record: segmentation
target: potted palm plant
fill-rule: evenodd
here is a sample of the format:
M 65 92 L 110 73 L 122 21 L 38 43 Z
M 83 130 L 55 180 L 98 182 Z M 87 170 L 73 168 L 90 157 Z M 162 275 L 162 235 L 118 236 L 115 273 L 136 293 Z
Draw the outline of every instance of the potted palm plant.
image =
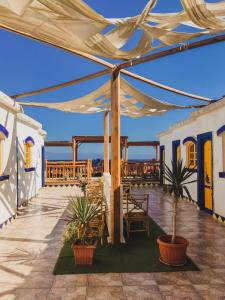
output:
M 182 160 L 181 160 L 177 162 L 172 162 L 172 170 L 165 164 L 164 173 L 164 177 L 169 183 L 167 188 L 167 192 L 172 196 L 172 204 L 173 208 L 172 219 L 172 235 L 167 235 L 161 236 L 157 238 L 157 242 L 159 246 L 160 256 L 160 261 L 166 264 L 174 266 L 179 266 L 185 264 L 186 260 L 186 254 L 188 243 L 186 239 L 176 234 L 177 228 L 177 221 L 176 223 L 177 215 L 177 208 L 179 199 L 184 197 L 184 191 L 191 200 L 191 196 L 188 189 L 186 185 L 196 181 L 197 180 L 188 181 L 194 172 L 184 166 Z
M 93 265 L 93 258 L 95 249 L 96 249 L 98 237 L 97 235 L 90 225 L 91 221 L 99 215 L 100 211 L 99 206 L 90 199 L 86 197 L 72 197 L 67 210 L 66 219 L 68 223 L 67 229 L 64 235 L 65 242 L 71 242 L 74 254 L 75 262 L 76 265 Z

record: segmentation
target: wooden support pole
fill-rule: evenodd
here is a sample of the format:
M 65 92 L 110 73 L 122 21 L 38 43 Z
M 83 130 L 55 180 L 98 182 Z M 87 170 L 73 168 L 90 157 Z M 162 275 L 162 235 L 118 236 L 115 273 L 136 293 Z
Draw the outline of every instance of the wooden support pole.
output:
M 125 158 L 124 169 L 124 173 L 126 177 L 128 173 L 128 140 L 126 137 L 125 142 Z
M 111 197 L 112 201 L 112 208 L 111 213 L 112 211 L 111 219 L 112 221 L 111 226 L 111 230 L 112 244 L 120 244 L 120 237 L 121 207 L 121 197 L 120 193 L 121 177 L 121 170 L 120 147 L 120 73 L 116 68 L 112 75 L 112 86 L 111 95 L 112 99 L 111 108 L 112 119 L 111 150 L 111 158 L 112 162 L 111 169 L 112 180 L 111 189 L 112 193 Z
M 155 158 L 156 156 L 156 161 L 158 161 L 158 145 L 156 145 L 155 148 L 156 153 Z
M 122 161 L 123 159 L 123 144 L 121 142 L 120 147 L 120 155 Z
M 77 162 L 78 160 L 78 143 L 76 142 L 75 152 L 76 160 Z
M 73 150 L 73 162 L 76 162 L 77 158 L 77 144 L 75 139 L 73 139 L 73 146 L 72 144 Z
M 73 151 L 73 178 L 77 177 L 76 176 L 76 168 L 77 152 L 77 144 L 75 139 L 73 139 L 72 147 Z
M 107 110 L 104 115 L 104 173 L 109 173 L 109 113 Z
M 125 142 L 125 161 L 128 162 L 128 140 L 126 137 Z

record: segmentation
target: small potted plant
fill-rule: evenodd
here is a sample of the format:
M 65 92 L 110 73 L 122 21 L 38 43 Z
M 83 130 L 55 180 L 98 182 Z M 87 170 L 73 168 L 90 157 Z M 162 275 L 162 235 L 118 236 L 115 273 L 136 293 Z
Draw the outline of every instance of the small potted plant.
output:
M 99 215 L 100 211 L 99 206 L 90 199 L 86 197 L 77 197 L 73 198 L 70 198 L 70 202 L 67 211 L 66 219 L 68 223 L 67 229 L 64 235 L 65 242 L 71 242 L 74 254 L 75 262 L 76 265 L 93 265 L 93 260 L 94 252 L 96 248 L 98 239 L 97 235 L 90 225 L 91 221 Z
M 187 181 L 192 176 L 193 172 L 189 169 L 183 166 L 183 162 L 179 160 L 176 164 L 172 162 L 172 170 L 165 164 L 164 172 L 164 177 L 169 183 L 167 186 L 167 191 L 172 197 L 173 204 L 172 223 L 172 235 L 167 235 L 161 236 L 157 238 L 157 242 L 159 246 L 160 256 L 160 261 L 166 264 L 174 266 L 179 266 L 185 264 L 186 260 L 186 252 L 188 244 L 188 241 L 184 238 L 180 236 L 177 236 L 176 231 L 177 206 L 180 198 L 183 198 L 185 190 L 187 196 L 191 199 L 191 196 L 186 186 L 188 184 L 196 181 L 197 180 Z

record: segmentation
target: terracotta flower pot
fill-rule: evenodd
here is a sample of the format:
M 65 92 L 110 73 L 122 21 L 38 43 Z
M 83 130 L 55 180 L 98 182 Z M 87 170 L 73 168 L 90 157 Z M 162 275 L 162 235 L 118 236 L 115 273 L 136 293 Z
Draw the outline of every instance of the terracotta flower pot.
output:
M 188 244 L 189 244 L 187 240 L 182 237 L 178 236 L 176 237 L 175 242 L 173 245 L 171 242 L 172 235 L 167 235 L 165 236 L 161 236 L 157 238 L 157 242 L 159 246 L 160 256 L 160 261 L 168 265 L 175 266 L 180 266 L 185 264 L 186 262 L 186 252 Z
M 72 246 L 74 255 L 75 263 L 77 265 L 92 265 L 93 263 L 94 252 L 97 246 L 97 239 L 93 245 L 77 245 L 75 244 Z

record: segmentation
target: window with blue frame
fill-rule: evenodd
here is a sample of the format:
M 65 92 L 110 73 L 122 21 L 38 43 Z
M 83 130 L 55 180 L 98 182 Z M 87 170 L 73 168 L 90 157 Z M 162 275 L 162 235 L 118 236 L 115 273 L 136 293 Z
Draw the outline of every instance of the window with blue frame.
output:
M 32 169 L 33 171 L 33 161 L 32 150 L 34 149 L 32 149 L 34 145 L 34 141 L 32 137 L 27 137 L 24 142 L 24 164 L 25 170 L 30 170 Z
M 224 125 L 217 130 L 217 135 L 222 138 L 222 167 L 223 169 L 219 173 L 219 177 L 224 178 L 225 178 L 225 125 Z
M 192 169 L 196 169 L 197 167 L 197 144 L 196 140 L 192 137 L 187 137 L 183 142 L 186 148 L 186 167 Z

